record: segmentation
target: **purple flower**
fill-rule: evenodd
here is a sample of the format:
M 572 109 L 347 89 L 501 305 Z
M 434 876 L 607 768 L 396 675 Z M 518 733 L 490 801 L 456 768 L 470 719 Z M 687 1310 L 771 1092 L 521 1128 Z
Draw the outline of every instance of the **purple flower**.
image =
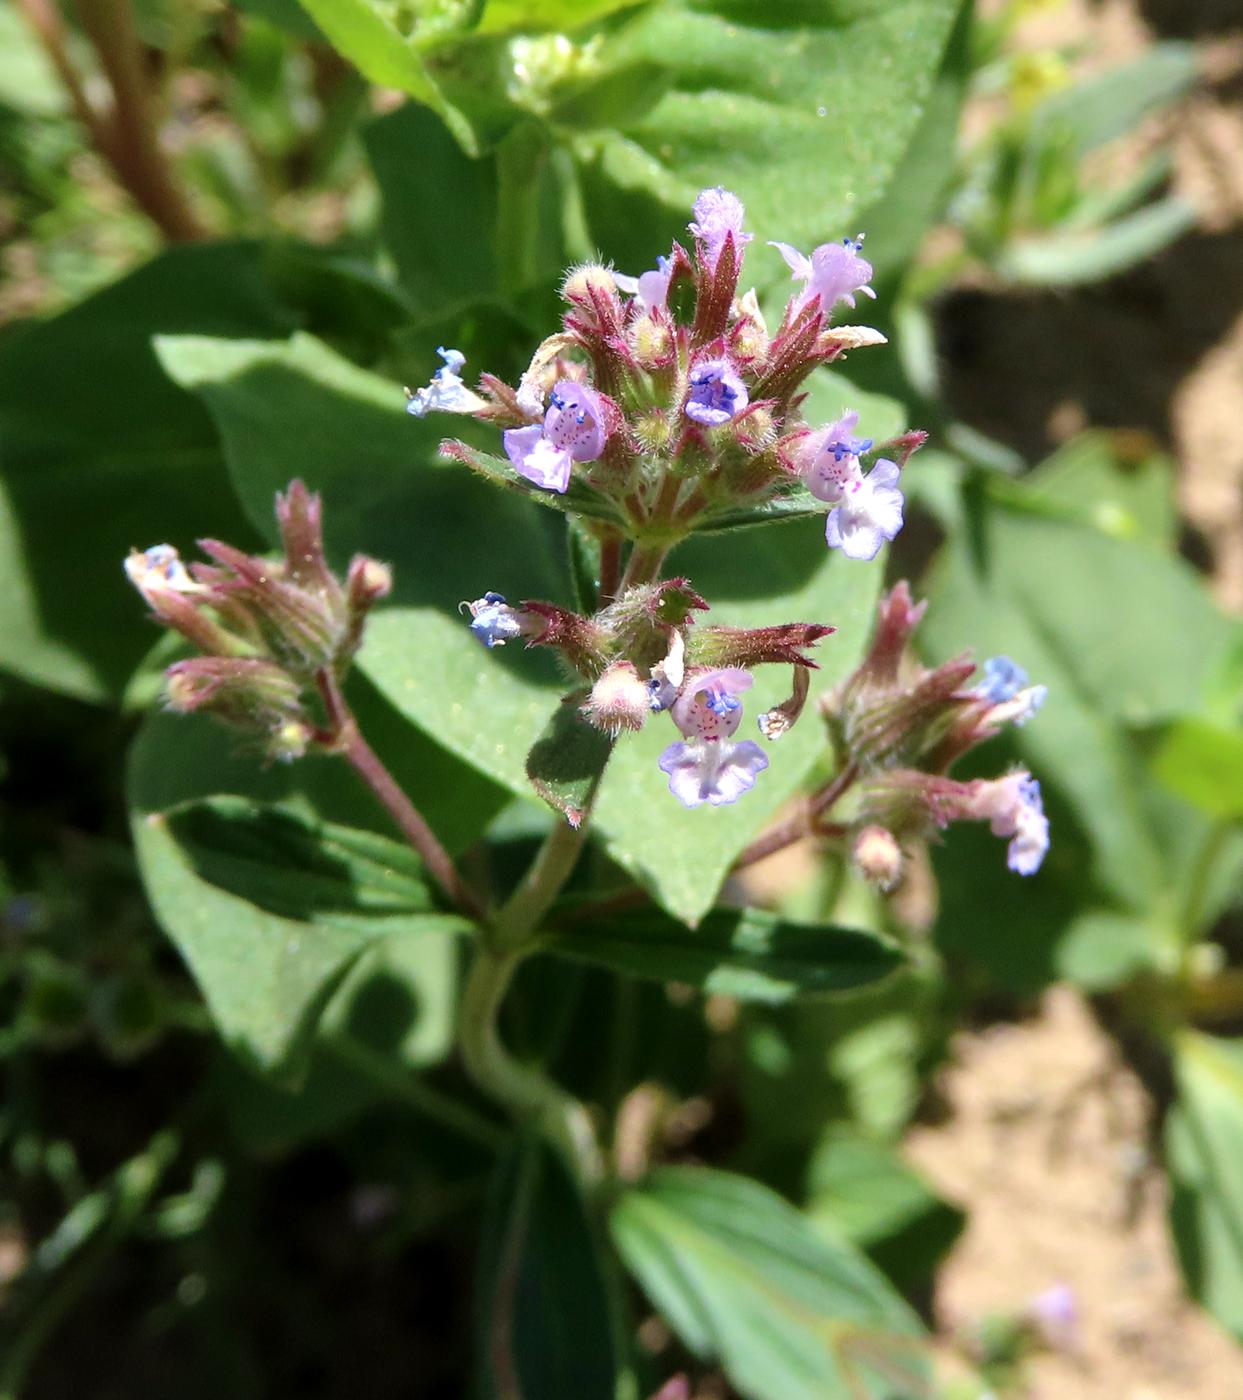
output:
M 543 424 L 508 430 L 503 435 L 505 451 L 518 473 L 541 487 L 563 493 L 568 488 L 572 463 L 593 461 L 601 455 L 607 435 L 601 398 L 593 389 L 577 381 L 562 379 L 553 387 Z
M 875 294 L 869 285 L 873 272 L 871 265 L 860 256 L 863 238 L 862 233 L 854 240 L 847 239 L 840 243 L 828 243 L 818 246 L 809 258 L 787 243 L 774 242 L 769 245 L 778 249 L 792 271 L 793 279 L 807 283 L 797 302 L 799 310 L 817 296 L 821 311 L 827 319 L 838 302 L 844 302 L 853 309 L 855 305 L 855 294 L 860 293 L 874 298 Z
M 617 273 L 613 274 L 615 283 L 621 291 L 634 296 L 639 313 L 646 313 L 657 307 L 665 308 L 672 271 L 671 259 L 662 255 L 657 258 L 658 268 L 644 273 L 636 278 Z
M 754 236 L 743 232 L 741 227 L 745 214 L 744 206 L 737 196 L 718 186 L 702 191 L 693 207 L 694 220 L 688 225 L 689 231 L 703 244 L 703 257 L 709 268 L 715 271 L 717 260 L 727 237 L 732 235 L 738 253 Z
M 747 407 L 749 401 L 746 387 L 726 359 L 702 362 L 691 369 L 689 376 L 690 387 L 685 409 L 687 416 L 704 426 L 717 427 L 728 422 Z
M 1027 672 L 1010 658 L 999 655 L 984 662 L 984 680 L 972 692 L 980 698 L 988 701 L 995 707 L 989 716 L 990 721 L 997 724 L 1011 722 L 1019 726 L 1026 724 L 1042 706 L 1047 696 L 1047 687 L 1043 685 L 1029 686 Z
M 1044 812 L 1039 782 L 1025 770 L 1018 770 L 1003 778 L 974 784 L 965 816 L 988 821 L 994 835 L 1010 838 L 1006 863 L 1011 870 L 1023 875 L 1034 874 L 1039 868 L 1049 847 L 1049 824 Z
M 674 722 L 686 738 L 667 747 L 660 757 L 659 766 L 669 777 L 669 789 L 688 809 L 706 803 L 715 806 L 731 803 L 754 786 L 756 776 L 768 767 L 768 760 L 759 745 L 750 740 L 731 742 L 742 718 L 742 701 L 737 697 L 753 685 L 750 673 L 737 667 L 709 671 L 689 680 L 671 709 Z
M 459 413 L 474 413 L 487 406 L 485 401 L 466 386 L 458 374 L 465 363 L 465 356 L 458 350 L 438 347 L 437 353 L 445 363 L 435 373 L 428 385 L 412 393 L 408 390 L 407 412 L 421 418 L 431 411 Z

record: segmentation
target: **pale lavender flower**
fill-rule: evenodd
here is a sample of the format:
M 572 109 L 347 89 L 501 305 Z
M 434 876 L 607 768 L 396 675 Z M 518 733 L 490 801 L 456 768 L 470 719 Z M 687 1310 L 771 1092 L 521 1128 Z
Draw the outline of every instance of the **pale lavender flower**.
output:
M 465 363 L 465 357 L 459 350 L 437 347 L 437 353 L 445 363 L 435 373 L 427 386 L 408 394 L 407 412 L 421 418 L 429 412 L 474 413 L 485 407 L 485 401 L 466 386 L 459 374 Z
M 607 435 L 603 406 L 599 396 L 590 386 L 563 378 L 553 387 L 543 424 L 508 430 L 503 435 L 505 451 L 518 473 L 541 487 L 563 493 L 568 487 L 573 462 L 589 462 L 601 456 Z
M 742 718 L 742 702 L 738 697 L 752 686 L 754 680 L 747 671 L 737 668 L 715 669 L 689 679 L 671 710 L 674 722 L 686 738 L 667 747 L 660 757 L 658 766 L 669 776 L 669 789 L 688 809 L 706 803 L 717 806 L 731 803 L 753 787 L 758 774 L 768 767 L 768 760 L 759 745 L 750 740 L 731 742 Z
M 718 359 L 700 363 L 692 368 L 689 375 L 690 388 L 685 407 L 686 416 L 705 426 L 717 427 L 726 423 L 743 411 L 748 405 L 748 394 L 745 386 L 726 359 Z
M 1007 854 L 1007 863 L 1010 869 L 1022 875 L 1034 874 L 1040 867 L 1049 845 L 1049 824 L 1044 812 L 1039 782 L 1025 770 L 1020 769 L 1000 779 L 975 783 L 963 815 L 988 822 L 994 835 L 1010 838 Z
M 851 432 L 857 424 L 859 415 L 854 411 L 848 411 L 839 419 L 811 437 L 809 447 L 804 453 L 806 465 L 801 474 L 810 492 L 818 498 L 831 504 L 839 503 L 848 487 L 862 476 L 859 458 L 873 447 L 873 440 L 854 437 Z
M 839 504 L 830 512 L 826 522 L 826 542 L 830 548 L 840 548 L 846 557 L 861 561 L 869 561 L 875 558 L 884 542 L 891 541 L 902 528 L 904 498 L 897 485 L 901 471 L 895 462 L 885 459 L 877 461 L 866 477 L 860 473 L 846 485 Z
M 704 260 L 713 271 L 727 237 L 732 235 L 736 250 L 740 253 L 754 235 L 742 232 L 742 223 L 745 216 L 744 206 L 737 196 L 719 186 L 703 190 L 693 205 L 694 220 L 688 225 L 689 231 L 702 243 Z
M 658 307 L 664 309 L 667 304 L 668 291 L 672 273 L 671 258 L 661 255 L 657 257 L 658 268 L 645 272 L 637 278 L 614 272 L 613 279 L 620 290 L 635 297 L 636 305 L 640 313 L 646 313 Z
M 864 237 L 861 233 L 856 239 L 819 245 L 809 258 L 787 243 L 773 242 L 769 245 L 777 248 L 792 271 L 793 280 L 803 281 L 806 285 L 797 302 L 799 310 L 817 296 L 821 312 L 827 317 L 840 301 L 854 309 L 857 292 L 873 298 L 875 294 L 869 284 L 873 274 L 872 266 L 859 255 Z

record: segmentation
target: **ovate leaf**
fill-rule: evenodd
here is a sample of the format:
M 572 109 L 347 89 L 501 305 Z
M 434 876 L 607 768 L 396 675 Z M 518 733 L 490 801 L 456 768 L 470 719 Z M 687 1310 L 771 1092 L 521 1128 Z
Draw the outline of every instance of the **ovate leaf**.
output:
M 699 1357 L 720 1362 L 734 1387 L 751 1400 L 838 1400 L 927 1395 L 927 1367 L 921 1324 L 877 1270 L 843 1238 L 820 1233 L 780 1197 L 754 1181 L 722 1172 L 693 1168 L 664 1168 L 621 1196 L 611 1215 L 612 1235 L 629 1269 L 685 1345 Z
M 542 1142 L 525 1136 L 517 1140 L 498 1168 L 484 1225 L 477 1289 L 477 1352 L 481 1365 L 477 1392 L 481 1400 L 508 1400 L 512 1397 L 613 1397 L 621 1364 L 616 1347 L 617 1336 L 596 1238 L 578 1189 L 555 1154 Z

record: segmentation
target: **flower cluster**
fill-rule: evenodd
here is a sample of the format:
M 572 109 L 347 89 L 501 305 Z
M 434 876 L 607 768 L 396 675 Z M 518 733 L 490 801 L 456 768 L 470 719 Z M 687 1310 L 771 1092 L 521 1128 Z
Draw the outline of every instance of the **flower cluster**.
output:
M 427 386 L 410 395 L 409 411 L 473 414 L 500 427 L 507 461 L 516 476 L 542 490 L 565 493 L 573 480 L 609 502 L 630 538 L 677 539 L 730 511 L 798 500 L 813 512 L 816 499 L 827 504 L 826 542 L 852 559 L 869 560 L 902 526 L 901 470 L 924 435 L 905 434 L 885 457 L 872 441 L 852 436 L 857 414 L 817 429 L 800 417 L 801 389 L 811 371 L 859 347 L 883 343 L 885 337 L 867 327 L 832 325 L 839 307 L 855 308 L 858 295 L 871 296 L 871 268 L 861 254 L 862 238 L 821 246 L 807 256 L 785 244 L 774 244 L 803 286 L 788 302 L 779 328 L 771 336 L 753 291 L 737 294 L 744 251 L 753 236 L 744 230 L 744 207 L 734 195 L 720 188 L 705 190 L 694 205 L 690 251 L 678 244 L 649 271 L 633 278 L 601 266 L 584 266 L 569 274 L 562 290 L 569 306 L 562 329 L 541 344 L 516 389 L 485 373 L 477 394 L 462 383 L 460 352 L 440 349 L 445 363 Z M 449 441 L 446 453 L 482 470 L 491 468 L 471 447 Z
M 321 501 L 296 480 L 275 503 L 285 558 L 275 562 L 252 556 L 214 539 L 198 541 L 211 563 L 184 564 L 176 549 L 166 543 L 130 553 L 124 569 L 158 621 L 182 635 L 201 654 L 171 665 L 164 675 L 167 706 L 178 712 L 205 711 L 258 739 L 269 758 L 299 758 L 324 732 L 317 721 L 318 686 L 325 675 L 339 683 L 359 646 L 367 613 L 392 588 L 389 567 L 362 555 L 355 556 L 343 583 L 331 572 L 323 555 Z
M 428 385 L 410 396 L 409 411 L 471 414 L 499 429 L 505 458 L 487 458 L 462 442 L 446 442 L 442 452 L 492 476 L 505 472 L 525 488 L 567 495 L 633 545 L 623 577 L 601 578 L 599 607 L 588 617 L 534 599 L 511 604 L 494 591 L 465 604 L 473 633 L 489 648 L 517 640 L 555 648 L 590 688 L 580 710 L 585 721 L 613 735 L 638 729 L 654 713 L 668 713 L 680 736 L 658 759 L 672 793 L 689 807 L 729 804 L 751 788 L 769 762 L 758 742 L 736 739 L 753 667 L 770 662 L 792 667 L 791 697 L 757 717 L 761 736 L 775 742 L 798 720 L 809 692 L 810 646 L 833 629 L 822 623 L 793 623 L 749 631 L 691 624 L 705 604 L 683 579 L 656 582 L 664 555 L 675 542 L 730 512 L 825 514 L 826 543 L 852 560 L 871 560 L 902 526 L 901 469 L 924 435 L 912 432 L 893 444 L 888 458 L 855 433 L 857 413 L 818 429 L 801 418 L 802 386 L 815 368 L 884 338 L 867 327 L 832 325 L 836 312 L 873 293 L 861 239 L 823 245 L 806 256 L 785 244 L 774 244 L 800 284 L 771 335 L 754 291 L 738 294 L 744 252 L 751 241 L 741 200 L 725 189 L 713 187 L 695 200 L 687 248 L 677 243 L 648 271 L 632 277 L 595 264 L 572 270 L 562 288 L 568 308 L 561 329 L 540 345 L 516 387 L 485 373 L 476 392 L 461 382 L 462 355 L 441 348 L 444 364 Z
M 907 584 L 901 582 L 882 601 L 871 649 L 858 669 L 822 702 L 834 744 L 859 777 L 856 813 L 850 826 L 855 864 L 865 876 L 886 888 L 900 877 L 903 844 L 928 838 L 956 820 L 988 821 L 994 834 L 1008 838 L 1007 864 L 1017 873 L 1030 876 L 1040 867 L 1049 844 L 1049 828 L 1038 782 L 1023 768 L 997 779 L 962 782 L 947 776 L 949 767 L 966 752 L 998 734 L 1005 725 L 1025 725 L 1037 712 L 1047 696 L 1046 686 L 1029 686 L 1026 671 L 1007 656 L 989 658 L 980 669 L 970 657 L 960 657 L 929 670 L 910 656 L 908 642 L 927 606 L 913 603 Z M 979 668 L 983 677 L 971 684 Z

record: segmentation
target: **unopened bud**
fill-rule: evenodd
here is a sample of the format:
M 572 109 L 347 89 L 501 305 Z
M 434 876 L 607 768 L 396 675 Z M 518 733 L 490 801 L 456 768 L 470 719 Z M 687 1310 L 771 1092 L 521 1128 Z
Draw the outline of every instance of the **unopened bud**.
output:
M 611 270 L 598 264 L 585 264 L 569 270 L 562 287 L 562 295 L 564 299 L 577 305 L 591 307 L 594 300 L 593 294 L 611 297 L 616 295 L 616 285 Z
M 868 825 L 856 835 L 852 851 L 853 862 L 863 877 L 884 891 L 892 889 L 901 876 L 903 864 L 902 850 L 892 832 L 878 825 Z
M 359 555 L 352 560 L 347 579 L 348 602 L 352 610 L 363 610 L 370 607 L 375 601 L 386 597 L 391 593 L 393 577 L 391 568 L 385 564 L 365 556 Z
M 673 339 L 670 324 L 666 318 L 649 313 L 635 320 L 630 332 L 631 345 L 636 360 L 641 367 L 651 369 L 667 366 L 673 361 Z
M 268 757 L 281 762 L 291 762 L 304 756 L 314 737 L 314 733 L 310 726 L 301 720 L 290 719 L 283 722 L 272 732 L 265 746 Z
M 624 730 L 635 732 L 642 728 L 650 710 L 648 685 L 639 676 L 634 664 L 628 661 L 619 661 L 609 666 L 595 683 L 587 700 L 581 708 L 581 713 L 592 726 L 614 736 Z

